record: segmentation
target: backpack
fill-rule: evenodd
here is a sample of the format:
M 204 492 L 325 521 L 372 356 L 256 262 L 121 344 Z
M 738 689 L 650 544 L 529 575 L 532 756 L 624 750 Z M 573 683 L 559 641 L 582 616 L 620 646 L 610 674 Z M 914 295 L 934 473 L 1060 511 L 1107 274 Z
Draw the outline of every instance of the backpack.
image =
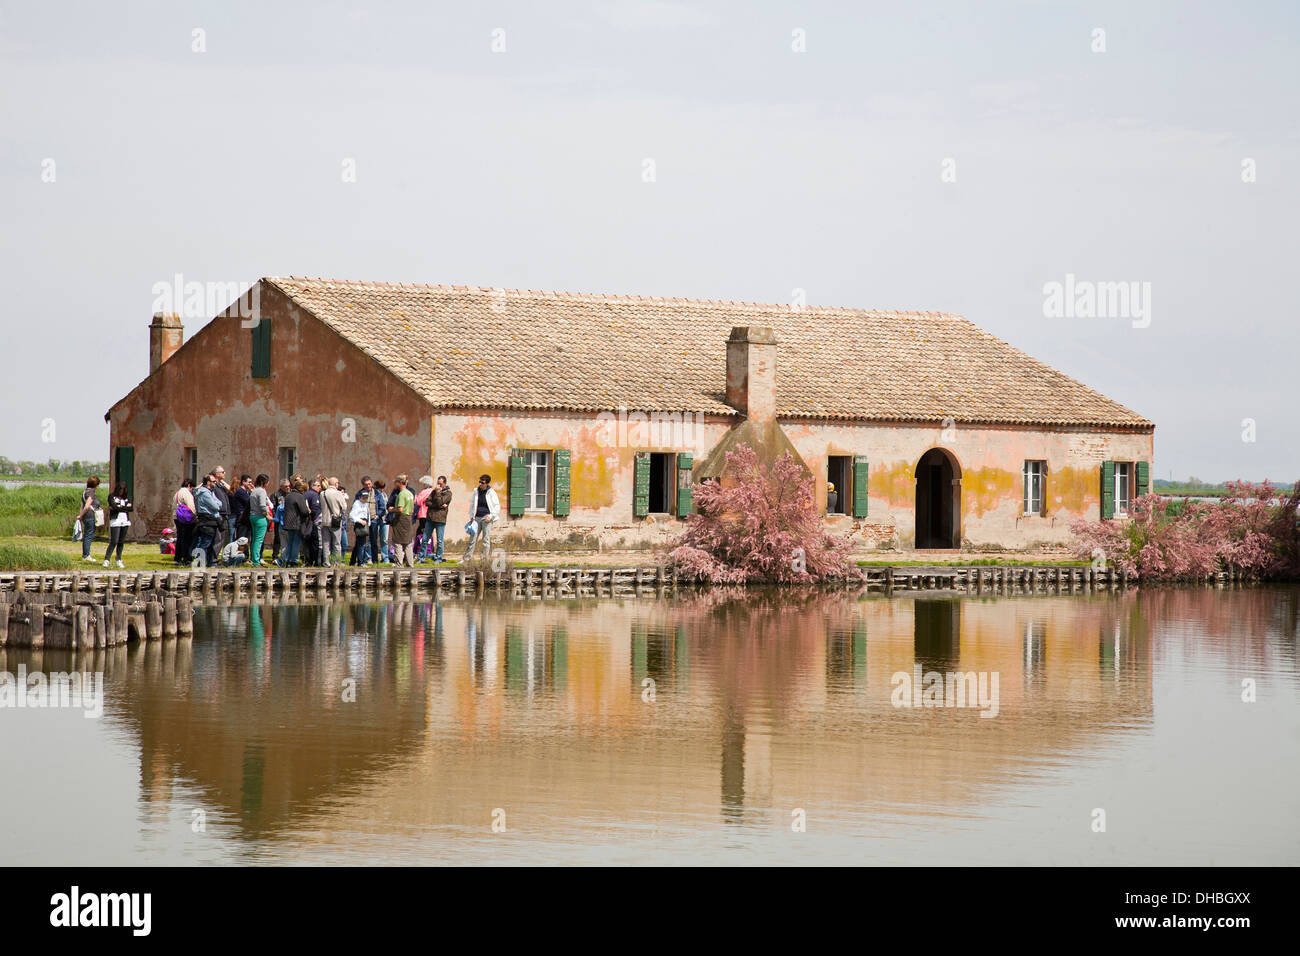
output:
M 273 519 L 276 523 L 282 525 L 284 518 L 284 500 L 281 500 L 275 508 Z

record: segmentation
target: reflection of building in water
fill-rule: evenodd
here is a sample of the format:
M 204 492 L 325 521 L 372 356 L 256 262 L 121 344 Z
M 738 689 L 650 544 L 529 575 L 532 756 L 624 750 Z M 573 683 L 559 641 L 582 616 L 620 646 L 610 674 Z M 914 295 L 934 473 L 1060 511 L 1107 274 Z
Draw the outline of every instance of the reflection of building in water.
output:
M 200 619 L 190 668 L 130 668 L 120 714 L 136 731 L 155 788 L 162 768 L 192 781 L 249 836 L 293 825 L 296 837 L 329 842 L 367 818 L 413 827 L 453 827 L 448 838 L 486 828 L 493 808 L 506 808 L 513 827 L 563 838 L 574 820 L 657 817 L 788 824 L 791 807 L 880 806 L 905 813 L 914 803 L 960 809 L 1013 779 L 1106 746 L 1106 735 L 1139 725 L 1151 716 L 1150 633 L 1128 594 L 1090 599 L 1038 597 L 989 600 L 758 598 L 729 602 L 717 595 L 673 601 L 513 602 L 278 607 L 245 612 L 241 627 L 213 634 Z M 1000 714 L 990 721 L 973 709 L 894 709 L 890 676 L 918 665 L 938 669 L 1000 673 Z M 342 703 L 341 684 L 356 679 L 356 703 Z M 643 698 L 646 678 L 654 680 L 654 694 Z

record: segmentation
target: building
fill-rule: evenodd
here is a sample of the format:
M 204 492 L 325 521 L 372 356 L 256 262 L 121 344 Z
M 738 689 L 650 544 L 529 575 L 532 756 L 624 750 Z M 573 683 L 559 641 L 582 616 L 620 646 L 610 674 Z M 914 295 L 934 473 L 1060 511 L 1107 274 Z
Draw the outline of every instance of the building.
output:
M 223 464 L 229 474 L 335 474 L 352 490 L 361 476 L 446 474 L 455 493 L 448 533 L 459 537 L 470 492 L 481 472 L 491 475 L 508 513 L 507 537 L 562 546 L 633 546 L 671 539 L 692 509 L 691 483 L 717 474 L 724 448 L 749 440 L 772 454 L 793 448 L 813 474 L 829 526 L 850 533 L 863 547 L 952 548 L 961 545 L 1019 548 L 1067 540 L 1069 518 L 1121 515 L 1149 486 L 1154 426 L 1150 421 L 952 314 L 887 312 L 748 303 L 267 277 L 188 341 L 176 317 L 156 315 L 150 328 L 150 375 L 108 411 L 113 470 L 134 489 L 137 534 L 154 533 L 170 521 L 170 499 L 180 480 Z

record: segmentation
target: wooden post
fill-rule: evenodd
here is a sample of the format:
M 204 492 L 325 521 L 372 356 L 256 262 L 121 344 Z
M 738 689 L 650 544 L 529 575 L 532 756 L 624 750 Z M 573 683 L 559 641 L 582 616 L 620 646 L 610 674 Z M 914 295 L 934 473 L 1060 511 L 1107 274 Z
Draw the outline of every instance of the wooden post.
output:
M 148 639 L 153 640 L 161 639 L 163 635 L 163 611 L 161 603 L 155 600 L 150 600 L 146 606 L 145 613 L 145 619 L 146 635 Z
M 44 631 L 44 605 L 30 605 L 27 614 L 29 621 L 30 640 L 28 646 L 33 649 L 43 649 L 45 644 Z
M 94 625 L 95 629 L 94 640 L 94 647 L 98 649 L 108 646 L 109 641 L 108 622 L 108 615 L 106 607 L 102 604 L 95 604 L 94 609 Z
M 93 629 L 93 619 L 90 605 L 81 605 L 76 608 L 75 614 L 74 641 L 77 649 L 82 650 L 94 648 L 95 636 Z
M 163 602 L 163 636 L 166 638 L 172 638 L 176 637 L 178 632 L 177 601 L 174 597 L 168 596 Z
M 193 632 L 193 607 L 192 598 L 184 597 L 177 600 L 177 634 L 183 636 L 190 636 Z
M 0 648 L 6 647 L 8 640 L 10 605 L 6 602 L 0 602 Z

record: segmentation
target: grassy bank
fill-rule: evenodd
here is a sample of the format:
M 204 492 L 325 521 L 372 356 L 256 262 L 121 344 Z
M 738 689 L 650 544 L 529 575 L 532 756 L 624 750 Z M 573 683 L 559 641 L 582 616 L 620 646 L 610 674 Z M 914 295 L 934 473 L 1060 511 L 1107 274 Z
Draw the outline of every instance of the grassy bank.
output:
M 73 522 L 80 508 L 83 485 L 72 485 L 61 487 L 30 485 L 14 489 L 0 488 L 0 538 L 18 536 L 48 538 L 70 537 Z M 106 501 L 106 492 L 100 491 L 101 504 Z
M 9 541 L 0 543 L 0 571 L 49 571 L 70 570 L 74 568 L 77 562 L 60 551 L 30 543 Z

